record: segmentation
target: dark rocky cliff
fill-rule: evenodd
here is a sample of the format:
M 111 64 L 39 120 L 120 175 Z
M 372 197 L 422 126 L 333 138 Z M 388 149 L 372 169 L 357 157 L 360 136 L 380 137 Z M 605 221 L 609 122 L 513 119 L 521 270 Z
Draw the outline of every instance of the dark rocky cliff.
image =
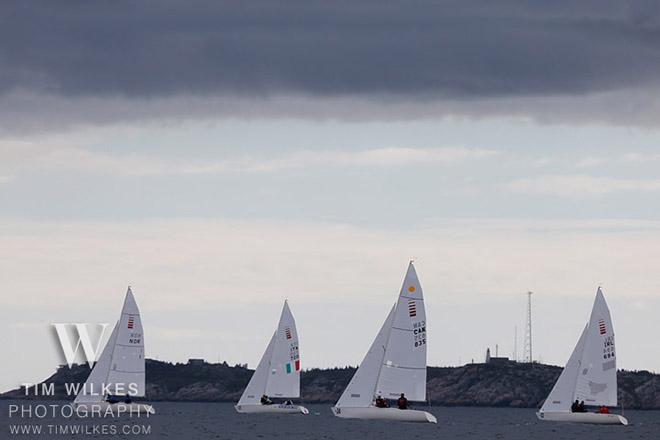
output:
M 470 364 L 460 367 L 429 367 L 427 382 L 428 396 L 434 406 L 488 406 L 511 407 L 538 407 L 549 392 L 561 371 L 560 367 L 538 364 L 526 364 L 507 362 L 500 364 Z M 190 364 L 174 364 L 147 359 L 147 395 L 149 401 L 237 401 L 252 374 L 252 370 L 239 366 L 230 366 L 225 363 L 217 364 L 200 363 Z M 301 381 L 303 402 L 316 403 L 331 403 L 336 401 L 354 373 L 354 367 L 327 369 L 314 369 L 303 371 Z M 635 372 L 618 371 L 619 397 L 625 408 L 634 409 L 660 409 L 660 376 L 644 371 Z M 56 392 L 52 399 L 72 399 L 65 393 L 64 382 L 84 382 L 90 370 L 85 364 L 72 367 L 61 367 L 44 383 L 53 383 Z M 2 394 L 1 398 L 37 398 L 31 395 L 26 397 L 24 390 L 19 389 Z

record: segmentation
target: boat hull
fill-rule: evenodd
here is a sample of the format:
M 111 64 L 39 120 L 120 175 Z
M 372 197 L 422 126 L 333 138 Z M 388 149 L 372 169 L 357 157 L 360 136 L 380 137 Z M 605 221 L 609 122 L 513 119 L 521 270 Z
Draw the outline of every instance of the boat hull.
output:
M 107 415 L 118 416 L 123 414 L 132 415 L 151 415 L 155 414 L 155 410 L 151 405 L 140 403 L 123 403 L 96 402 L 92 403 L 85 403 L 73 404 L 73 406 L 76 411 L 94 413 L 99 413 L 103 415 Z
M 380 420 L 390 420 L 410 422 L 429 423 L 437 423 L 436 417 L 426 411 L 407 409 L 409 410 L 401 410 L 397 408 L 385 408 L 369 407 L 365 408 L 347 407 L 335 407 L 331 407 L 334 415 L 341 418 Z
M 628 425 L 628 422 L 626 418 L 617 414 L 610 414 L 592 413 L 588 412 L 584 413 L 562 412 L 537 412 L 536 415 L 540 420 L 562 422 L 594 424 L 605 424 Z
M 308 409 L 302 406 L 297 405 L 279 404 L 263 405 L 259 404 L 237 405 L 235 407 L 236 411 L 240 413 L 260 413 L 283 414 L 309 414 Z

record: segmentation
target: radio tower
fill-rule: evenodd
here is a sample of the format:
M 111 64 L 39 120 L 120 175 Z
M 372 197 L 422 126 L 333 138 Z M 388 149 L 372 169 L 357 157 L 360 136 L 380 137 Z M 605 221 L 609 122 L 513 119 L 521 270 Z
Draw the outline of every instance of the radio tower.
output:
M 528 297 L 527 308 L 527 320 L 524 341 L 523 362 L 533 363 L 532 340 L 532 311 L 531 300 L 532 292 L 530 291 L 526 293 Z

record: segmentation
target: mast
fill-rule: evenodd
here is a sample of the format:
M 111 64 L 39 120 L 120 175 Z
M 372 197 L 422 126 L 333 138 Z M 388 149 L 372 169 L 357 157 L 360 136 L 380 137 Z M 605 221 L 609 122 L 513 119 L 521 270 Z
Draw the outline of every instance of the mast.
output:
M 531 297 L 534 292 L 528 291 L 527 294 L 528 298 L 527 305 L 527 319 L 525 335 L 524 347 L 523 358 L 524 362 L 533 363 L 532 338 L 532 310 Z

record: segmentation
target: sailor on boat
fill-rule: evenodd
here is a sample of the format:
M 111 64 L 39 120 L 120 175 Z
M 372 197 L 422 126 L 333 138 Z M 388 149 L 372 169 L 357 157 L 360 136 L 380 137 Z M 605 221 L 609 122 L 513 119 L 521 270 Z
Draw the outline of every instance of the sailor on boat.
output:
M 583 413 L 587 412 L 584 401 L 580 402 L 577 398 L 574 403 L 571 406 L 571 412 L 576 413 Z
M 111 404 L 114 404 L 122 402 L 126 404 L 128 404 L 132 403 L 132 398 L 128 395 L 123 396 L 115 395 L 108 395 L 105 401 Z
M 405 396 L 402 392 L 398 400 L 397 401 L 397 405 L 399 409 L 404 410 L 408 409 L 408 400 Z
M 375 400 L 375 406 L 378 408 L 387 408 L 388 406 L 387 402 L 385 400 L 382 396 L 378 395 L 376 399 Z
M 252 413 L 309 414 L 308 410 L 302 406 L 293 404 L 291 400 L 281 401 L 288 399 L 300 397 L 300 365 L 299 341 L 294 318 L 286 300 L 285 300 L 277 327 L 270 340 L 263 355 L 248 384 L 235 407 L 236 411 L 240 413 Z M 275 396 L 275 401 L 270 399 L 268 395 Z
M 548 421 L 599 424 L 628 425 L 628 420 L 622 415 L 609 412 L 609 407 L 614 407 L 618 404 L 616 359 L 615 354 L 615 338 L 612 318 L 600 286 L 597 291 L 589 320 L 584 328 L 566 365 L 537 414 L 538 419 Z M 587 411 L 585 401 L 596 410 Z
M 426 402 L 427 339 L 425 306 L 422 289 L 413 265 L 411 261 L 396 301 L 358 369 L 332 410 L 335 416 L 342 418 L 381 420 L 393 420 L 409 422 L 437 423 L 436 417 L 426 411 L 411 409 L 407 401 Z M 397 406 L 389 408 L 383 398 L 392 396 Z M 399 408 L 407 410 L 402 412 Z

